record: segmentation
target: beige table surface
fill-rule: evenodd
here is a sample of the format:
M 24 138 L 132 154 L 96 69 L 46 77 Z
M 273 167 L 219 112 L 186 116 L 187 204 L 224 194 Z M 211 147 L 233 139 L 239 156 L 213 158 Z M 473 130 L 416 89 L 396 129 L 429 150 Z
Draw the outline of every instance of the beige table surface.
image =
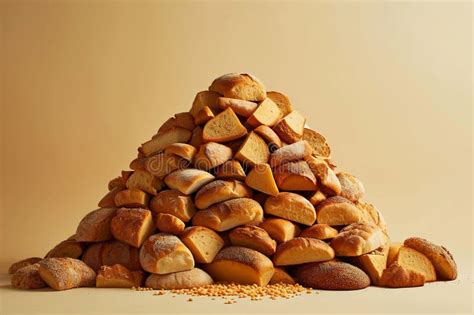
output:
M 236 304 L 224 304 L 225 300 L 217 298 L 213 300 L 207 297 L 193 297 L 193 302 L 187 302 L 188 296 L 180 295 L 173 297 L 171 293 L 161 296 L 155 296 L 152 291 L 139 292 L 127 289 L 106 289 L 82 288 L 59 292 L 46 289 L 31 291 L 23 291 L 12 288 L 9 283 L 9 276 L 5 274 L 0 275 L 0 314 L 122 314 L 126 313 L 135 314 L 197 313 L 216 314 L 233 313 L 237 314 L 254 313 L 282 313 L 286 314 L 295 313 L 310 313 L 314 314 L 331 313 L 439 313 L 443 314 L 454 313 L 472 313 L 472 279 L 469 266 L 467 261 L 459 262 L 460 267 L 460 275 L 457 280 L 450 282 L 439 282 L 428 284 L 421 288 L 387 289 L 372 287 L 358 291 L 315 291 L 311 294 L 304 293 L 297 297 L 290 299 L 251 301 L 247 299 L 238 299 Z

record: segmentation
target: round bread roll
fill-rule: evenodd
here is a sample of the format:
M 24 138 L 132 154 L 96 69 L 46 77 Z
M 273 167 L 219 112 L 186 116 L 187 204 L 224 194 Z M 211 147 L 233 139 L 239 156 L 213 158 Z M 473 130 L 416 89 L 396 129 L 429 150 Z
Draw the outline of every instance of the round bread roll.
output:
M 244 100 L 249 101 L 263 101 L 266 97 L 266 91 L 264 86 L 259 79 L 250 74 L 229 73 L 219 77 L 214 80 L 209 88 L 209 91 L 214 91 L 225 97 Z
M 204 186 L 198 191 L 195 197 L 195 203 L 196 207 L 200 209 L 204 209 L 209 207 L 214 204 L 231 199 L 238 198 L 252 198 L 252 190 L 242 182 L 235 180 L 216 180 Z
M 191 223 L 194 225 L 207 227 L 216 231 L 225 231 L 244 224 L 257 225 L 263 221 L 263 209 L 257 201 L 247 198 L 236 198 L 219 203 L 207 209 L 198 211 L 194 216 Z
M 164 289 L 168 290 L 173 289 L 185 289 L 198 287 L 208 285 L 213 283 L 213 279 L 206 272 L 198 268 L 194 268 L 189 270 L 166 274 L 162 275 L 158 274 L 153 274 L 149 275 L 145 282 L 145 287 L 157 289 Z
M 326 261 L 328 262 L 312 263 L 299 267 L 296 271 L 296 276 L 297 282 L 306 287 L 311 287 L 315 289 L 334 290 L 354 290 L 366 288 L 370 285 L 370 279 L 362 270 L 350 264 L 338 261 Z

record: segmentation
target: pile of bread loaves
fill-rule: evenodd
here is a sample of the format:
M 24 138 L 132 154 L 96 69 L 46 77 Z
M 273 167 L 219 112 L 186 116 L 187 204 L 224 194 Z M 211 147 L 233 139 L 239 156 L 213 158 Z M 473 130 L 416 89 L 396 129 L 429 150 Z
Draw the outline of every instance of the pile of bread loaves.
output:
M 10 269 L 12 286 L 29 290 L 48 286 L 57 290 L 86 286 L 109 287 L 145 287 L 157 289 L 174 289 L 198 287 L 218 282 L 264 285 L 279 283 L 299 284 L 316 289 L 360 289 L 372 285 L 387 287 L 421 286 L 434 280 L 454 280 L 457 276 L 456 265 L 449 251 L 422 238 L 412 237 L 399 244 L 390 241 L 382 215 L 373 205 L 363 200 L 364 188 L 360 180 L 350 174 L 338 171 L 330 155 L 330 147 L 322 135 L 306 126 L 306 117 L 294 109 L 287 96 L 278 92 L 267 92 L 261 82 L 251 74 L 225 74 L 214 80 L 208 90 L 197 93 L 190 112 L 179 113 L 165 122 L 151 139 L 139 146 L 137 158 L 130 163 L 131 171 L 124 171 L 108 185 L 109 192 L 99 201 L 99 208 L 86 215 L 79 224 L 75 234 L 52 249 L 44 258 L 34 257 L 13 264 Z

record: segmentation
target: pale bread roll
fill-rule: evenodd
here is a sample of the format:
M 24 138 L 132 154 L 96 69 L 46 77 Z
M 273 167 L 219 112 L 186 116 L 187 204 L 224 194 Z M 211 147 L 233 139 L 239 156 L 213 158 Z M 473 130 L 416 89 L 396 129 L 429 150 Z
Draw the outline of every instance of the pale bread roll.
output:
M 184 194 L 188 195 L 193 193 L 200 189 L 201 187 L 215 179 L 213 175 L 205 171 L 196 169 L 183 169 L 181 170 L 177 170 L 168 175 L 165 179 L 165 183 L 171 188 L 179 191 Z
M 261 101 L 265 99 L 266 95 L 266 91 L 264 86 L 261 81 L 251 74 L 228 73 L 219 77 L 214 80 L 209 88 L 209 91 L 213 91 L 225 97 L 244 100 L 251 101 Z
M 140 262 L 143 269 L 151 273 L 164 274 L 192 269 L 194 266 L 194 260 L 192 254 L 187 247 L 183 244 L 179 238 L 173 235 L 164 233 L 159 233 L 150 236 L 144 243 L 140 250 Z
M 280 266 L 295 265 L 313 262 L 327 261 L 333 259 L 335 255 L 334 251 L 326 242 L 312 238 L 297 237 L 283 243 L 278 246 L 275 254 L 273 255 L 272 260 L 275 266 Z
M 310 226 L 313 225 L 316 219 L 316 213 L 313 205 L 305 198 L 298 194 L 287 192 L 282 192 L 277 195 L 267 198 L 264 205 L 265 213 L 273 215 L 299 223 Z
M 197 169 L 208 170 L 218 166 L 231 159 L 232 159 L 232 150 L 228 147 L 222 144 L 214 142 L 209 142 L 200 146 L 199 152 L 196 155 L 194 161 L 194 165 Z
M 216 204 L 207 209 L 198 211 L 194 216 L 192 220 L 193 225 L 205 226 L 216 231 L 225 231 L 237 226 L 245 224 L 253 225 L 257 225 L 263 221 L 263 209 L 257 201 L 247 198 L 235 198 L 237 199 L 232 199 Z
M 231 199 L 238 198 L 252 198 L 253 193 L 251 189 L 246 185 L 239 181 L 233 180 L 216 180 L 209 183 L 204 186 L 196 193 L 194 201 L 197 208 L 204 209 L 209 207 L 214 204 Z
M 341 185 L 341 191 L 340 195 L 354 202 L 358 201 L 360 199 L 364 196 L 365 189 L 362 183 L 358 178 L 353 175 L 346 173 L 338 173 L 337 176 Z
M 112 239 L 112 234 L 110 229 L 111 219 L 115 216 L 116 212 L 116 208 L 99 208 L 87 214 L 80 222 L 77 228 L 76 233 L 76 240 L 80 242 L 93 242 L 104 241 Z
M 386 236 L 376 225 L 361 223 L 354 223 L 343 228 L 340 232 L 331 242 L 331 246 L 334 250 L 337 256 L 359 256 L 365 254 L 374 250 L 385 244 L 388 241 Z
M 197 153 L 197 149 L 193 146 L 189 144 L 181 143 L 175 143 L 168 146 L 163 150 L 165 154 L 178 156 L 190 162 L 192 162 L 194 158 L 194 157 Z
M 198 268 L 194 268 L 189 270 L 171 273 L 162 275 L 158 274 L 152 274 L 148 276 L 145 283 L 145 287 L 156 289 L 165 290 L 180 289 L 188 289 L 213 284 L 213 279 L 206 272 Z
M 275 240 L 279 243 L 285 242 L 296 237 L 300 234 L 300 229 L 297 225 L 290 221 L 284 219 L 278 218 L 267 218 L 258 226 L 265 230 L 269 234 L 271 238 Z
M 295 191 L 314 191 L 318 188 L 317 184 L 317 180 L 315 176 L 305 161 L 298 161 L 288 162 L 280 165 L 275 168 L 273 174 L 278 187 L 282 190 Z
M 191 196 L 186 195 L 176 190 L 164 190 L 157 194 L 150 202 L 149 207 L 155 214 L 160 213 L 165 213 L 173 215 L 185 222 L 188 222 L 192 217 L 195 214 L 196 210 Z
M 334 196 L 322 201 L 317 205 L 316 210 L 318 223 L 325 224 L 332 226 L 336 226 L 347 225 L 354 223 L 363 222 L 366 216 L 363 210 L 357 207 L 354 203 L 347 199 L 343 197 L 339 196 Z
M 310 156 L 312 152 L 311 146 L 305 141 L 299 141 L 282 147 L 271 154 L 269 165 L 273 168 L 285 163 L 295 161 L 302 160 Z

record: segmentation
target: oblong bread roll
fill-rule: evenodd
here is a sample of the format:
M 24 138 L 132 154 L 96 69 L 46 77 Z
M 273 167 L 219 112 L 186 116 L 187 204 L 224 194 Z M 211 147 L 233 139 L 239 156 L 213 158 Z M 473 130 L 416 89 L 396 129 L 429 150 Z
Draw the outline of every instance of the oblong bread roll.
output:
M 165 182 L 170 188 L 175 189 L 187 195 L 194 193 L 206 184 L 212 181 L 215 177 L 211 174 L 205 171 L 197 169 L 180 169 L 182 170 L 177 170 L 168 175 L 165 179 Z
M 274 265 L 278 266 L 295 265 L 312 262 L 316 262 L 327 261 L 333 259 L 335 255 L 334 250 L 326 242 L 312 238 L 297 237 L 279 245 L 276 252 L 272 258 Z
M 210 275 L 201 269 L 197 268 L 194 268 L 190 270 L 183 271 L 160 275 L 161 274 L 153 274 L 149 275 L 145 282 L 145 287 L 157 289 L 163 289 L 167 290 L 176 289 L 185 289 L 198 287 L 211 284 L 214 282 Z
M 287 192 L 282 192 L 275 196 L 271 196 L 266 200 L 264 205 L 265 213 L 277 216 L 295 222 L 310 226 L 313 225 L 316 220 L 316 212 L 314 206 L 305 198 L 298 194 Z
M 248 186 L 241 182 L 236 180 L 216 180 L 209 183 L 202 187 L 197 193 L 195 197 L 195 203 L 196 207 L 200 209 L 204 209 L 209 207 L 214 204 L 231 199 L 238 198 L 252 198 L 252 190 Z

